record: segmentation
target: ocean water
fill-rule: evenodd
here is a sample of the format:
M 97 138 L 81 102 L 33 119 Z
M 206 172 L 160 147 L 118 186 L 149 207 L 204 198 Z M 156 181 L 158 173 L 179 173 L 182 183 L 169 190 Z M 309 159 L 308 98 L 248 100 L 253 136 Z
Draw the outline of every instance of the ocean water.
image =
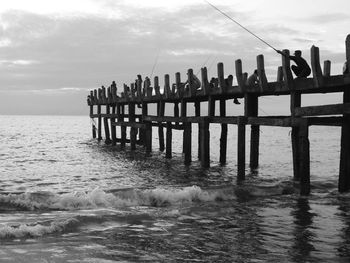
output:
M 152 156 L 145 158 L 143 149 L 139 147 L 136 151 L 108 146 L 91 138 L 91 127 L 89 118 L 84 116 L 0 116 L 0 262 L 223 262 L 350 262 L 350 194 L 339 194 L 337 190 L 337 180 L 339 165 L 340 128 L 331 127 L 310 127 L 312 194 L 307 197 L 299 196 L 297 183 L 292 180 L 292 159 L 289 128 L 261 127 L 260 168 L 255 171 L 246 170 L 247 176 L 245 182 L 236 182 L 236 126 L 229 126 L 228 159 L 226 165 L 219 165 L 219 149 L 220 125 L 211 125 L 211 168 L 202 170 L 196 157 L 197 145 L 195 125 L 193 129 L 193 162 L 188 166 L 184 166 L 181 151 L 181 132 L 175 131 L 173 135 L 173 158 L 169 160 L 158 150 L 157 133 L 154 128 L 154 142 Z

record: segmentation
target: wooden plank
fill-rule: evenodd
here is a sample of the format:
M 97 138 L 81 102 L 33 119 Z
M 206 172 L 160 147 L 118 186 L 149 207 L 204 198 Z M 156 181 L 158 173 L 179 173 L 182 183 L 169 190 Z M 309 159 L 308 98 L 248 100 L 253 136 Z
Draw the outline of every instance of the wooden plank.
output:
M 214 117 L 215 115 L 215 97 L 210 95 L 208 98 L 208 117 Z
M 155 93 L 157 98 L 160 99 L 161 97 L 159 82 L 159 80 L 158 76 L 155 76 L 154 79 L 154 87 Z
M 293 171 L 293 179 L 296 181 L 300 180 L 300 168 L 299 151 L 300 153 L 299 146 L 299 127 L 292 127 L 291 135 L 292 153 Z
M 145 129 L 146 127 L 144 123 L 140 123 L 128 122 L 120 121 L 122 122 L 117 121 L 119 122 L 113 122 L 112 125 L 114 126 L 127 127 L 131 127 L 141 129 Z
M 248 117 L 247 122 L 247 124 L 255 125 L 268 126 L 290 127 L 292 126 L 292 122 L 290 117 L 275 117 L 277 118 L 269 117 Z
M 295 108 L 295 116 L 308 116 L 329 115 L 337 115 L 346 113 L 350 113 L 350 103 L 345 103 L 347 104 L 336 104 L 317 106 L 312 106 Z
M 203 117 L 184 117 L 186 118 L 181 117 L 177 117 L 167 116 L 162 117 L 151 115 L 147 115 L 149 116 L 145 116 L 144 120 L 148 121 L 161 122 L 177 122 L 175 123 L 188 122 L 197 123 L 201 121 Z

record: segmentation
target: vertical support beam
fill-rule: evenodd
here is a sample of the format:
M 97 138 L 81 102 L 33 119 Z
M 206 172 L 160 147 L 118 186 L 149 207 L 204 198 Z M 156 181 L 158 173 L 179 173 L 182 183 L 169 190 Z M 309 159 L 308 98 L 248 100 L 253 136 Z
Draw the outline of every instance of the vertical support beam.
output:
M 330 60 L 326 60 L 324 61 L 323 76 L 325 77 L 329 77 L 331 73 L 331 62 Z
M 350 114 L 343 114 L 343 122 L 341 132 L 341 143 L 340 164 L 339 175 L 338 188 L 339 192 L 345 192 L 350 190 Z M 348 69 L 350 65 L 350 35 L 348 35 L 346 39 L 346 60 Z M 350 103 L 350 87 L 346 87 L 348 88 L 344 89 L 343 100 L 344 103 Z
M 207 73 L 207 69 L 208 68 L 205 67 L 201 68 L 201 77 L 202 91 L 204 95 L 208 95 L 210 91 L 209 89 L 209 85 Z
M 264 59 L 263 55 L 258 55 L 257 58 L 257 68 L 259 79 L 259 83 L 260 91 L 262 92 L 267 90 L 268 88 L 268 84 L 265 72 L 264 65 Z
M 145 142 L 146 152 L 146 156 L 150 156 L 150 155 L 152 151 L 152 123 L 150 122 L 145 122 L 146 126 L 145 131 Z
M 193 82 L 194 82 L 193 79 L 194 79 L 193 74 L 193 69 L 188 69 L 187 73 L 188 77 L 188 91 L 187 95 L 190 97 L 191 97 L 195 96 L 196 92 L 196 88 Z
M 242 61 L 239 59 L 235 61 L 236 78 L 238 83 L 239 90 L 240 92 L 244 92 L 245 90 L 245 82 L 243 74 L 242 65 Z
M 258 125 L 251 125 L 250 150 L 250 169 L 254 169 L 258 168 L 259 162 L 259 152 L 260 130 L 260 126 Z M 245 117 L 257 117 L 258 115 L 258 98 L 257 94 L 245 93 Z
M 165 95 L 163 95 L 166 99 L 170 98 L 171 93 L 170 88 L 170 79 L 169 74 L 165 74 L 164 79 L 164 90 L 163 94 Z
M 292 125 L 291 138 L 292 147 L 293 167 L 293 179 L 296 180 L 300 180 L 300 157 L 299 153 L 300 149 L 299 134 L 300 127 L 297 125 Z M 295 113 L 295 108 L 300 107 L 301 105 L 301 95 L 300 91 L 293 90 L 291 91 L 290 100 L 290 106 L 291 116 L 294 121 Z M 292 123 L 294 122 L 293 120 Z
M 113 116 L 111 119 L 110 117 L 111 127 L 112 146 L 115 146 L 116 144 L 117 139 L 116 138 L 116 126 L 115 126 L 111 124 L 115 122 L 115 118 Z M 116 106 L 117 105 L 113 104 L 112 109 L 112 114 L 115 115 L 116 113 Z M 111 90 L 113 91 L 113 89 Z M 113 92 L 111 93 L 113 94 Z
M 225 164 L 226 163 L 227 151 L 227 137 L 228 125 L 223 123 L 222 122 L 221 126 L 220 149 L 220 162 L 221 164 Z M 226 100 L 224 99 L 220 99 L 220 115 L 221 117 L 225 117 L 226 115 Z
M 99 103 L 97 106 L 98 122 L 98 139 L 99 141 L 102 140 L 102 123 L 101 110 L 101 106 Z
M 187 114 L 187 105 L 185 99 L 182 99 L 181 102 L 181 117 L 184 117 L 185 118 Z M 185 153 L 187 145 L 186 147 L 186 145 L 188 142 L 186 140 L 185 131 L 186 133 L 185 128 L 185 122 L 183 122 L 184 127 L 183 136 L 183 153 Z
M 159 146 L 159 150 L 163 152 L 165 148 L 164 139 L 164 134 L 163 125 L 160 121 L 158 124 L 159 125 L 158 128 Z M 161 101 L 157 103 L 157 115 L 160 117 L 164 116 L 164 102 Z
M 121 148 L 124 148 L 126 143 L 126 126 L 121 126 Z M 123 122 L 124 122 L 125 109 L 125 105 L 124 104 L 119 106 L 121 107 L 120 111 L 121 109 L 120 116 L 120 121 Z
M 170 159 L 171 157 L 172 159 L 172 126 L 171 122 L 167 122 L 166 125 L 166 155 L 165 157 Z
M 282 66 L 279 66 L 277 72 L 277 82 L 282 82 L 283 80 L 283 70 Z
M 130 130 L 130 142 L 131 150 L 135 150 L 136 148 L 137 130 L 137 128 L 133 127 L 131 127 Z M 135 112 L 135 103 L 131 102 L 129 102 L 129 122 L 132 123 L 136 123 Z
M 287 89 L 293 90 L 294 89 L 293 76 L 290 67 L 290 63 L 289 54 L 290 54 L 289 50 L 286 49 L 282 52 L 286 55 L 282 55 L 282 64 L 283 78 L 284 84 Z
M 105 138 L 105 144 L 109 144 L 111 143 L 110 134 L 109 126 L 108 121 L 109 118 L 108 117 L 104 117 L 104 122 Z M 108 105 L 106 105 L 106 114 L 110 114 L 110 106 Z
M 197 156 L 198 154 L 198 158 L 200 161 L 201 153 L 201 134 L 200 123 L 198 123 L 198 151 Z M 196 117 L 200 117 L 200 101 L 195 101 L 195 105 L 194 103 L 195 109 L 195 115 Z
M 215 100 L 213 96 L 209 95 L 208 102 L 208 117 L 212 117 L 215 116 Z
M 204 117 L 200 123 L 200 132 L 201 138 L 200 136 L 201 151 L 201 155 L 200 159 L 201 163 L 201 166 L 206 168 L 210 166 L 210 140 L 209 123 L 209 119 L 208 117 Z
M 308 124 L 307 119 L 302 119 L 301 122 L 299 129 L 299 162 L 300 184 L 300 194 L 303 195 L 309 195 L 310 193 L 310 147 L 308 135 L 309 135 L 308 128 Z
M 154 79 L 154 87 L 155 93 L 157 98 L 160 99 L 161 97 L 159 82 L 159 80 L 158 76 L 155 76 Z
M 311 65 L 313 76 L 313 80 L 315 87 L 321 87 L 323 84 L 324 83 L 322 71 L 320 64 L 319 49 L 318 47 L 314 46 L 312 46 L 311 49 Z
M 148 106 L 147 102 L 143 101 L 142 102 L 142 123 L 144 123 L 144 119 L 148 114 Z M 141 139 L 141 143 L 145 146 L 146 146 L 146 142 L 147 143 L 145 138 L 146 134 L 146 129 L 141 129 L 140 132 Z
M 185 159 L 184 161 L 185 165 L 190 164 L 192 160 L 191 156 L 192 148 L 192 126 L 191 122 L 185 122 L 183 123 L 184 127 L 184 142 L 187 142 L 183 145 L 184 147 L 184 151 Z
M 182 98 L 184 94 L 184 85 L 182 85 L 181 80 L 181 75 L 178 71 L 175 75 L 176 91 L 176 93 L 177 97 Z
M 224 66 L 222 62 L 221 62 L 217 64 L 217 68 L 218 80 L 220 93 L 225 93 L 227 91 L 227 87 L 224 76 Z
M 237 139 L 238 137 L 237 148 L 237 179 L 240 180 L 244 180 L 245 178 L 245 142 L 246 122 L 246 118 L 242 116 L 238 116 L 238 134 Z

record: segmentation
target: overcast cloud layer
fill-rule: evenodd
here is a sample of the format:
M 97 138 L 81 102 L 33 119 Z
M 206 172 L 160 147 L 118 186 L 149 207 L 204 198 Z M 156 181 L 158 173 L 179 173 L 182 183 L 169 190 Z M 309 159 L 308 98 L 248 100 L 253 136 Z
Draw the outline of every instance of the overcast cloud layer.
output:
M 23 1 L 15 0 L 3 5 L 0 9 L 0 93 L 1 97 L 0 114 L 87 114 L 86 97 L 88 90 L 116 81 L 119 87 L 124 83 L 131 83 L 137 74 L 150 75 L 156 58 L 159 57 L 153 73 L 163 79 L 163 75 L 169 73 L 173 80 L 175 72 L 181 72 L 184 76 L 188 68 L 193 68 L 196 73 L 204 65 L 209 67 L 209 74 L 214 76 L 217 62 L 224 62 L 226 74 L 234 74 L 234 60 L 242 58 L 244 71 L 251 72 L 256 68 L 256 55 L 264 54 L 267 74 L 270 81 L 275 79 L 277 67 L 281 64 L 281 58 L 270 48 L 231 22 L 203 1 L 91 1 Z M 322 60 L 328 59 L 332 61 L 332 74 L 340 74 L 341 66 L 345 59 L 344 42 L 350 26 L 350 16 L 346 13 L 349 9 L 350 3 L 346 0 L 332 1 L 332 5 L 325 1 L 293 1 L 293 7 L 281 6 L 281 1 L 246 1 L 245 5 L 236 1 L 217 1 L 212 2 L 278 49 L 302 49 L 307 59 L 311 45 L 319 46 Z M 296 3 L 302 3 L 303 6 L 298 13 Z

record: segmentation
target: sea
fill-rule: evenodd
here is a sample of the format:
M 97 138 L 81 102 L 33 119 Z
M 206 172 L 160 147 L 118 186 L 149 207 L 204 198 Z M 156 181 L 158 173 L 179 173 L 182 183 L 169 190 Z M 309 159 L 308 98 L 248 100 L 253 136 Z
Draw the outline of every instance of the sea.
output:
M 237 181 L 237 126 L 229 126 L 227 164 L 221 166 L 219 158 L 220 125 L 211 124 L 210 129 L 211 164 L 209 169 L 201 168 L 197 155 L 197 126 L 193 124 L 192 163 L 185 166 L 182 151 L 182 131 L 173 131 L 173 159 L 165 159 L 165 153 L 159 151 L 157 129 L 153 129 L 153 150 L 151 156 L 145 157 L 145 149 L 140 146 L 133 152 L 128 144 L 124 150 L 119 145 L 112 146 L 92 138 L 91 122 L 88 116 L 0 116 L 0 262 L 32 263 L 77 262 L 236 262 L 350 262 L 350 193 L 340 194 L 337 190 L 340 149 L 340 127 L 310 127 L 311 163 L 311 195 L 300 196 L 298 183 L 293 180 L 290 128 L 260 127 L 260 164 L 257 170 L 249 170 L 249 127 L 247 127 L 247 148 L 246 181 Z

